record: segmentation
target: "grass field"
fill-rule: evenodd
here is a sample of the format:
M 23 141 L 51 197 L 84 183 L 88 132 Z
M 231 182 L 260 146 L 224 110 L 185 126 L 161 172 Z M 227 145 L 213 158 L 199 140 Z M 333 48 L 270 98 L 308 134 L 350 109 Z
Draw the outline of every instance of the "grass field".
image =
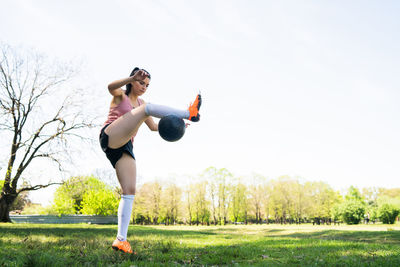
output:
M 129 239 L 137 255 L 128 255 L 113 251 L 110 246 L 116 234 L 116 226 L 105 226 L 81 224 L 68 225 L 18 224 L 0 224 L 0 266 L 111 266 L 174 266 L 178 265 L 195 266 L 361 266 L 400 266 L 400 228 L 399 224 L 393 226 L 383 225 L 336 226 L 288 225 L 212 226 L 130 226 L 129 231 Z

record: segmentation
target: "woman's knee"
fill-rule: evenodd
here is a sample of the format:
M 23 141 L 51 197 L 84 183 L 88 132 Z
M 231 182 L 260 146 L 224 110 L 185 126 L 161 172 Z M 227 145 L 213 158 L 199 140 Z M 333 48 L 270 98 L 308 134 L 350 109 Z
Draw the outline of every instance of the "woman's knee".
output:
M 145 117 L 149 117 L 149 114 L 148 116 L 146 112 L 146 108 L 147 104 L 145 103 L 144 103 L 143 104 L 131 110 L 131 113 L 136 114 L 134 113 L 139 113 L 143 116 Z
M 134 186 L 126 186 L 128 187 L 122 188 L 122 194 L 125 195 L 135 195 L 136 193 L 136 187 Z

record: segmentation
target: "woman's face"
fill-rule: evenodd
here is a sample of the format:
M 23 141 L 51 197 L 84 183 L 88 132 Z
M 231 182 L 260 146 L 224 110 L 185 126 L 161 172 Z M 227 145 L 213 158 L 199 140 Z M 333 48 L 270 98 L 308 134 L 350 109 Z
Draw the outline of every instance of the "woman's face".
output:
M 139 96 L 143 95 L 146 91 L 149 85 L 150 81 L 151 80 L 147 77 L 146 77 L 142 80 L 135 81 L 131 83 L 132 85 L 132 93 L 133 93 L 138 96 Z

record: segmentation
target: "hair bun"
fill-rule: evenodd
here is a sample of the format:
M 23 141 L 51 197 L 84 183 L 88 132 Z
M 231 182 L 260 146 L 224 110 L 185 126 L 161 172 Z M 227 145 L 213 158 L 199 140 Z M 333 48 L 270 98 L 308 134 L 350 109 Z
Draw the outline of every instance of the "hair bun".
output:
M 138 67 L 135 67 L 132 71 L 130 75 L 130 77 L 134 75 L 136 72 L 140 70 Z

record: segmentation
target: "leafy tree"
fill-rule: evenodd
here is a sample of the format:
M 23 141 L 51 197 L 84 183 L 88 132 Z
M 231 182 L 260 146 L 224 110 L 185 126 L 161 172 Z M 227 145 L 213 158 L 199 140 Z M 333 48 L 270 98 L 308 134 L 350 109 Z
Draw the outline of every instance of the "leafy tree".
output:
M 378 207 L 376 211 L 376 215 L 382 223 L 387 224 L 394 224 L 395 221 L 400 212 L 400 198 L 394 198 L 387 195 L 385 195 L 378 198 Z
M 193 216 L 192 220 L 198 225 L 199 223 L 203 224 L 205 223 L 209 223 L 210 212 L 209 211 L 209 201 L 207 201 L 207 183 L 208 182 L 205 181 L 197 183 L 192 187 L 193 193 L 192 201 L 193 212 Z
M 263 192 L 264 192 L 262 200 L 262 206 L 264 207 L 264 211 L 267 222 L 269 225 L 270 219 L 270 215 L 272 208 L 272 204 L 271 197 L 272 187 L 271 183 L 265 183 L 263 186 Z
M 362 191 L 362 195 L 367 205 L 366 208 L 366 217 L 368 223 L 370 221 L 375 222 L 378 218 L 378 212 L 377 214 L 378 206 L 378 200 L 380 192 L 381 192 L 379 188 L 371 187 L 373 188 L 363 188 Z
M 348 191 L 348 192 L 345 197 L 345 201 L 341 204 L 340 209 L 340 213 L 344 221 L 348 224 L 358 224 L 364 218 L 365 210 L 365 204 L 364 199 L 357 188 L 351 186 Z
M 211 187 L 210 188 L 210 192 L 212 199 L 211 205 L 212 209 L 212 213 L 214 220 L 214 222 L 223 225 L 227 222 L 228 213 L 229 209 L 229 188 L 230 180 L 233 175 L 228 170 L 224 168 L 218 169 L 214 167 L 209 167 L 203 172 L 202 176 L 206 178 L 206 180 L 210 182 Z
M 378 192 L 379 197 L 381 197 L 385 196 L 391 198 L 396 198 L 400 197 L 400 188 L 392 188 L 388 189 L 384 188 L 380 188 L 378 189 L 379 193 Z
M 189 225 L 191 225 L 193 220 L 194 209 L 193 204 L 193 200 L 194 196 L 193 195 L 194 189 L 194 185 L 192 184 L 190 184 L 185 191 L 185 201 L 186 211 L 187 217 L 185 221 L 189 223 Z
M 291 193 L 293 202 L 293 218 L 295 219 L 296 223 L 301 223 L 306 213 L 310 200 L 309 202 L 310 195 L 309 197 L 309 192 L 306 188 L 306 186 L 300 183 L 298 179 L 295 179 L 292 183 Z
M 309 216 L 318 220 L 322 220 L 326 222 L 331 219 L 332 215 L 332 210 L 335 205 L 339 202 L 340 195 L 336 192 L 327 184 L 323 182 L 311 182 L 307 183 L 308 187 L 311 192 L 309 193 L 310 201 L 310 205 Z
M 377 219 L 378 221 L 378 207 L 376 206 L 377 207 L 373 207 L 366 211 L 370 213 L 370 222 L 371 220 L 374 224 Z
M 210 218 L 211 216 L 212 221 L 215 225 L 218 223 L 217 214 L 217 210 L 218 200 L 217 193 L 218 195 L 217 185 L 216 181 L 209 177 L 208 184 L 208 193 L 210 200 L 210 206 L 211 212 Z
M 230 209 L 231 219 L 233 222 L 244 221 L 246 220 L 246 214 L 248 207 L 247 208 L 248 203 L 247 196 L 247 187 L 239 181 L 236 184 L 232 185 L 232 189 L 229 191 L 231 192 L 230 197 Z
M 150 215 L 150 212 L 147 205 L 148 200 L 145 196 L 144 191 L 139 189 L 136 194 L 133 207 L 132 214 L 133 219 L 134 223 L 141 224 L 148 224 L 152 222 L 152 219 Z
M 91 119 L 73 108 L 77 101 L 71 101 L 73 94 L 72 90 L 63 90 L 62 86 L 68 83 L 73 76 L 74 71 L 70 68 L 70 64 L 59 64 L 51 62 L 44 57 L 33 52 L 24 50 L 18 50 L 2 44 L 0 50 L 0 129 L 2 133 L 2 141 L 8 143 L 9 149 L 4 182 L 0 197 L 0 222 L 11 222 L 9 215 L 10 208 L 18 195 L 26 191 L 37 190 L 58 183 L 52 183 L 31 185 L 17 184 L 30 165 L 40 159 L 55 162 L 61 170 L 66 154 L 66 150 L 70 148 L 65 141 L 72 137 L 79 137 L 79 129 L 92 127 Z M 42 112 L 41 108 L 51 95 L 51 105 L 45 105 L 47 112 Z M 71 92 L 70 96 L 63 95 L 64 92 Z M 80 93 L 80 98 L 84 99 Z
M 76 202 L 73 198 L 69 196 L 67 192 L 56 192 L 57 196 L 57 197 L 54 198 L 52 209 L 53 210 L 59 215 L 72 214 L 78 214 L 79 212 L 79 207 L 80 206 L 76 205 Z
M 340 221 L 342 219 L 341 212 L 341 205 L 342 204 L 338 203 L 334 205 L 331 210 L 331 217 L 335 223 Z
M 379 205 L 377 212 L 378 214 L 378 218 L 385 224 L 394 224 L 395 221 L 400 212 L 400 209 L 394 205 L 389 203 L 385 203 L 380 206 Z
M 116 193 L 112 189 L 108 187 L 104 183 L 104 187 L 100 188 L 97 190 L 91 190 L 84 192 L 83 199 L 81 203 L 81 208 L 80 212 L 83 214 L 94 215 L 101 215 L 105 216 L 110 215 L 116 215 L 118 211 L 119 199 Z
M 161 185 L 157 182 L 153 182 L 155 183 L 150 184 L 149 196 L 149 200 L 148 204 L 150 209 L 150 213 L 149 213 L 152 218 L 153 224 L 157 224 L 158 223 L 161 201 L 162 189 Z
M 81 213 L 82 206 L 82 202 L 84 198 L 85 193 L 92 191 L 95 192 L 103 190 L 105 188 L 105 184 L 98 179 L 93 176 L 77 176 L 69 178 L 66 182 L 57 189 L 54 195 L 53 208 L 57 214 L 61 215 L 64 214 L 77 214 Z
M 380 189 L 373 187 L 369 187 L 371 188 L 363 188 L 362 191 L 362 196 L 365 200 L 368 205 L 371 206 L 376 206 L 377 202 L 377 199 L 380 193 Z
M 164 189 L 162 193 L 162 197 L 163 201 L 161 203 L 161 207 L 163 220 L 167 225 L 170 224 L 174 224 L 177 222 L 180 208 L 181 206 L 182 191 L 177 185 L 173 184 L 172 184 Z
M 253 178 L 253 184 L 249 186 L 248 193 L 249 191 L 249 197 L 248 201 L 249 205 L 251 208 L 250 209 L 253 213 L 255 217 L 255 221 L 257 224 L 262 222 L 262 215 L 263 207 L 262 207 L 265 191 L 264 193 L 264 189 L 265 177 L 264 177 L 260 175 L 254 175 Z
M 294 202 L 292 194 L 294 180 L 287 176 L 283 176 L 271 181 L 271 195 L 270 199 L 272 207 L 272 212 L 275 217 L 276 222 L 280 221 L 282 223 L 286 223 L 288 218 L 294 215 Z
M 358 189 L 353 186 L 350 186 L 349 190 L 348 188 L 348 192 L 345 196 L 345 200 L 354 200 L 359 201 L 364 203 L 364 198 L 361 194 Z
M 153 182 L 149 183 L 146 183 L 141 186 L 137 192 L 135 199 L 135 203 L 133 207 L 133 212 L 136 223 L 150 223 L 157 224 L 159 223 L 161 207 L 161 201 L 162 189 L 161 185 L 157 182 Z
M 345 200 L 340 207 L 340 213 L 345 223 L 350 224 L 359 224 L 362 219 L 363 219 L 365 212 L 365 206 L 362 202 L 354 200 Z

